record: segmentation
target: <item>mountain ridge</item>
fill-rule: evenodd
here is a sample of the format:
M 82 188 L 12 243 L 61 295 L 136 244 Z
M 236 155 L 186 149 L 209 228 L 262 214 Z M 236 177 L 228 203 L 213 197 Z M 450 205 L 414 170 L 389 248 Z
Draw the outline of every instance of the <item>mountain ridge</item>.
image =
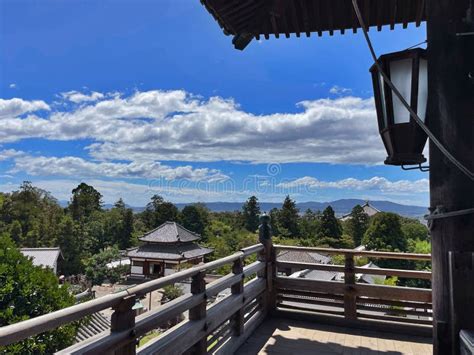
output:
M 341 199 L 333 201 L 323 202 L 309 201 L 295 204 L 302 214 L 306 209 L 312 209 L 313 211 L 322 210 L 331 205 L 337 215 L 339 216 L 350 213 L 353 207 L 358 204 L 363 205 L 367 201 L 362 199 Z M 427 207 L 412 205 L 399 204 L 394 202 L 382 200 L 369 201 L 370 205 L 381 211 L 396 213 L 406 217 L 419 218 L 428 213 Z M 224 212 L 241 211 L 244 202 L 209 202 L 204 204 L 211 212 Z M 260 202 L 260 209 L 267 212 L 274 208 L 281 208 L 282 203 L 264 202 Z M 137 213 L 143 211 L 146 207 L 130 206 L 126 206 L 132 209 Z M 180 209 L 184 208 L 185 206 L 195 204 L 193 203 L 176 203 L 175 205 Z M 104 208 L 108 209 L 114 206 L 111 204 L 105 204 Z

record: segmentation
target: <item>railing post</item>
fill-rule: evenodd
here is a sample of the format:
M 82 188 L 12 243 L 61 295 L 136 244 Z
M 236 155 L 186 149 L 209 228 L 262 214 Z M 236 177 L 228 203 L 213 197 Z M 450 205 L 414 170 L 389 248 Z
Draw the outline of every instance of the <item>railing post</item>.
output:
M 136 300 L 134 295 L 129 295 L 131 296 L 124 297 L 120 303 L 113 308 L 114 312 L 111 318 L 111 332 L 118 332 L 130 329 L 131 333 L 135 325 L 135 312 L 132 308 L 134 305 Z M 132 355 L 136 354 L 136 339 L 133 339 L 128 343 L 115 350 L 115 355 Z
M 265 262 L 266 292 L 265 291 L 266 296 L 264 302 L 264 312 L 272 312 L 276 307 L 276 291 L 274 288 L 274 281 L 276 277 L 276 259 L 275 250 L 273 247 L 271 238 L 272 236 L 272 231 L 270 223 L 270 216 L 264 214 L 260 216 L 259 237 L 259 241 L 264 245 L 264 250 L 259 255 L 259 260 Z
M 238 259 L 233 262 L 232 272 L 235 274 L 241 274 L 242 277 L 240 281 L 232 286 L 231 289 L 232 294 L 242 294 L 244 289 L 243 259 L 241 258 Z M 242 306 L 234 315 L 231 319 L 232 327 L 234 335 L 239 336 L 243 333 L 244 329 L 244 306 Z
M 354 258 L 354 256 L 352 253 L 345 253 L 344 284 L 345 282 L 344 297 L 344 314 L 346 319 L 357 319 L 357 310 L 355 284 Z
M 205 271 L 201 271 L 192 277 L 191 288 L 191 292 L 193 295 L 198 294 L 205 293 L 206 286 L 204 276 L 205 278 Z M 206 318 L 206 310 L 207 300 L 204 298 L 202 302 L 189 310 L 189 320 L 201 320 Z M 207 354 L 207 338 L 205 335 L 201 340 L 196 343 L 191 349 L 190 353 L 199 355 L 203 354 Z

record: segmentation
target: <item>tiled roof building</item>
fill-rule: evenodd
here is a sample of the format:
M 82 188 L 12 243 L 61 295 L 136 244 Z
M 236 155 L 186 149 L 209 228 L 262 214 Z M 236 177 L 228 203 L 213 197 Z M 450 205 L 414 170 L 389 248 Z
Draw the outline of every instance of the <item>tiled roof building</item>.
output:
M 200 238 L 200 235 L 188 230 L 175 222 L 166 222 L 155 229 L 145 234 L 139 239 L 143 244 L 137 248 L 130 250 L 127 255 L 131 260 L 131 272 L 133 276 L 154 277 L 160 277 L 165 275 L 165 270 L 179 269 L 181 263 L 188 263 L 197 264 L 203 261 L 203 257 L 214 250 L 202 247 L 196 243 Z
M 20 251 L 23 255 L 32 258 L 33 265 L 38 266 L 51 268 L 57 275 L 58 269 L 58 261 L 62 259 L 61 251 L 59 247 L 53 248 L 21 248 Z
M 371 217 L 380 212 L 382 212 L 381 211 L 369 204 L 368 200 L 362 207 L 364 212 L 365 213 L 370 217 Z M 339 219 L 343 221 L 350 219 L 351 217 L 351 213 L 344 215 Z

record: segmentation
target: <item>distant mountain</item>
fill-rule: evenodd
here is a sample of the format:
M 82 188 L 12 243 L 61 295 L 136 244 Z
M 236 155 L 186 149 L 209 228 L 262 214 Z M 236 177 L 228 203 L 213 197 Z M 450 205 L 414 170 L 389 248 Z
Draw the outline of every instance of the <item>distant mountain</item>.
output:
M 308 209 L 315 211 L 320 210 L 320 211 L 324 210 L 330 204 L 338 216 L 350 213 L 353 207 L 358 204 L 362 205 L 367 201 L 360 199 L 341 199 L 336 201 L 326 202 L 317 202 L 313 201 L 300 203 L 296 204 L 302 213 Z M 428 212 L 427 207 L 399 204 L 388 201 L 370 201 L 369 204 L 381 211 L 396 213 L 406 217 L 417 218 L 424 216 Z M 209 203 L 204 203 L 208 209 L 214 212 L 223 212 L 240 211 L 244 202 L 211 202 Z M 260 202 L 260 207 L 262 211 L 269 211 L 274 208 L 280 208 L 282 203 Z M 137 213 L 141 212 L 146 208 L 126 205 Z M 193 203 L 179 203 L 175 205 L 180 209 Z M 114 206 L 111 204 L 105 204 L 103 207 L 108 210 Z M 68 203 L 67 201 L 60 201 L 61 206 L 66 207 Z
M 353 207 L 358 204 L 362 205 L 367 201 L 359 199 L 341 199 L 336 201 L 326 202 L 317 202 L 313 201 L 309 202 L 297 203 L 297 207 L 303 212 L 308 209 L 316 211 L 318 210 L 323 211 L 327 206 L 331 205 L 337 215 L 342 215 L 350 213 Z M 428 212 L 426 207 L 399 204 L 388 201 L 370 201 L 369 204 L 381 211 L 389 212 L 393 212 L 403 216 L 415 218 L 422 216 Z M 243 203 L 233 202 L 211 202 L 205 204 L 209 210 L 216 212 L 233 211 L 240 211 Z M 260 202 L 260 207 L 262 211 L 269 211 L 273 208 L 281 208 L 281 203 Z M 189 204 L 176 204 L 179 209 L 180 209 Z

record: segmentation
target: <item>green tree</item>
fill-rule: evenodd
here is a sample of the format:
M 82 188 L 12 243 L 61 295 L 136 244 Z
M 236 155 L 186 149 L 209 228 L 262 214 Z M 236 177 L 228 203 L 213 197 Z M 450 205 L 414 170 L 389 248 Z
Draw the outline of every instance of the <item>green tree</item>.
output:
M 279 236 L 281 235 L 278 221 L 279 215 L 280 210 L 276 208 L 272 208 L 269 213 L 270 217 L 270 222 L 272 229 L 273 235 L 275 236 Z
M 251 196 L 244 204 L 242 208 L 244 221 L 244 226 L 247 230 L 251 232 L 255 232 L 259 225 L 259 221 L 260 209 L 257 197 Z
M 407 249 L 407 240 L 401 229 L 400 217 L 396 213 L 380 212 L 373 216 L 369 226 L 362 240 L 363 244 L 370 250 L 385 251 L 394 251 L 405 252 Z
M 60 227 L 60 234 L 59 245 L 63 255 L 64 256 L 63 271 L 66 275 L 71 275 L 81 273 L 82 267 L 81 259 L 84 251 L 82 242 L 80 226 L 69 216 L 65 216 L 61 222 Z
M 13 234 L 14 241 L 20 246 L 39 247 L 55 246 L 58 235 L 58 225 L 62 217 L 63 213 L 62 209 L 54 198 L 47 192 L 32 185 L 31 182 L 25 181 L 20 187 L 20 189 L 9 194 L 4 195 L 2 204 L 0 207 L 0 220 L 4 226 L 3 230 L 6 231 L 10 230 Z
M 102 195 L 93 187 L 84 183 L 82 183 L 72 190 L 72 197 L 68 208 L 74 220 L 78 221 L 84 218 L 88 218 L 93 212 L 102 210 Z
M 113 261 L 120 259 L 120 253 L 117 247 L 110 247 L 112 248 L 107 248 L 99 253 L 92 256 L 86 261 L 85 270 L 86 277 L 91 281 L 93 285 L 101 285 L 105 280 L 109 280 L 110 282 L 115 283 L 119 281 L 122 276 L 126 275 L 129 270 L 129 265 L 118 266 L 113 268 L 108 267 L 107 264 Z
M 401 218 L 401 225 L 402 231 L 405 236 L 407 240 L 418 240 L 427 241 L 429 238 L 428 228 L 417 220 L 406 218 Z
M 162 298 L 162 303 L 166 303 L 183 295 L 184 294 L 182 288 L 178 285 L 166 285 L 162 290 L 163 297 Z
M 124 249 L 128 248 L 133 245 L 132 239 L 134 228 L 134 218 L 133 211 L 125 206 L 125 204 L 121 198 L 115 204 L 113 208 L 107 213 L 107 233 L 109 237 L 110 241 L 110 245 L 118 245 L 119 249 Z
M 180 214 L 180 221 L 183 226 L 188 229 L 204 237 L 203 241 L 205 241 L 205 229 L 209 222 L 209 215 L 207 209 L 203 205 L 197 204 L 192 205 L 188 205 L 184 207 Z
M 327 206 L 324 210 L 321 216 L 321 222 L 320 227 L 318 233 L 318 239 L 319 243 L 335 248 L 340 248 L 342 245 L 342 239 L 341 241 L 342 233 L 342 229 L 341 225 L 338 220 L 335 216 L 335 212 L 331 206 Z
M 347 226 L 349 234 L 351 235 L 356 246 L 361 245 L 362 239 L 368 227 L 369 223 L 369 216 L 365 213 L 363 209 L 360 205 L 356 205 L 352 210 L 350 216 L 351 217 L 347 222 Z
M 295 201 L 291 199 L 289 195 L 287 195 L 284 201 L 281 209 L 278 214 L 278 224 L 280 231 L 283 229 L 287 231 L 289 235 L 287 236 L 295 238 L 300 235 L 298 223 L 299 221 L 299 211 L 296 207 Z
M 22 255 L 8 236 L 4 235 L 0 237 L 0 327 L 12 324 L 64 308 L 74 304 L 74 298 L 69 292 L 67 286 L 60 286 L 54 273 L 50 270 L 35 266 L 30 259 Z M 69 324 L 27 339 L 5 347 L 0 347 L 0 353 L 15 354 L 51 354 L 72 344 L 77 331 L 77 324 Z
M 431 244 L 428 240 L 410 239 L 409 238 L 408 243 L 407 251 L 411 253 L 424 254 L 431 254 Z M 404 286 L 414 287 L 431 288 L 431 280 L 415 279 L 401 279 L 400 284 Z M 431 271 L 431 261 L 413 261 L 409 263 L 409 269 L 419 270 L 424 271 Z
M 16 244 L 17 245 L 23 245 L 24 241 L 22 230 L 22 226 L 20 222 L 18 220 L 14 220 L 12 224 L 10 226 L 10 235 L 12 239 Z
M 312 239 L 314 240 L 317 233 L 320 228 L 320 217 L 319 212 L 315 213 L 311 209 L 307 209 L 304 214 L 300 219 L 299 225 L 299 229 L 302 237 L 306 239 Z
M 145 224 L 148 229 L 153 229 L 164 223 L 168 221 L 173 222 L 178 221 L 179 212 L 177 208 L 173 203 L 166 201 L 162 197 L 158 195 L 153 195 L 150 201 L 147 205 L 145 211 L 140 215 Z

